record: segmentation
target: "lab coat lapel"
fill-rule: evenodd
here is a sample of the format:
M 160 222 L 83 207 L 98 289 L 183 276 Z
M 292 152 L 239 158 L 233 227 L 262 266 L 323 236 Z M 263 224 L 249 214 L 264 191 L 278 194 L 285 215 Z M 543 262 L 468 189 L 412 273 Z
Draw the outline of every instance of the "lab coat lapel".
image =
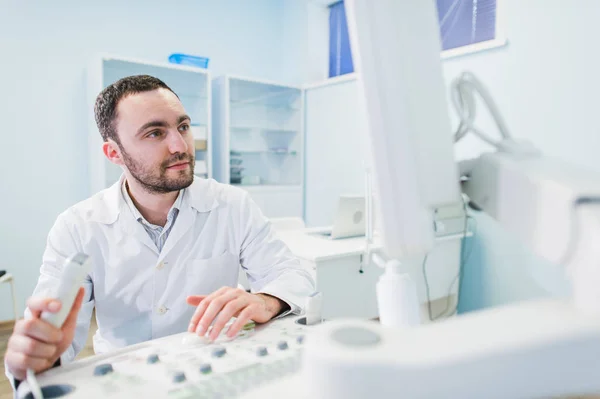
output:
M 124 181 L 124 175 L 121 175 L 120 179 L 110 187 L 100 192 L 92 198 L 92 210 L 89 216 L 90 220 L 107 225 L 112 224 L 121 228 L 126 236 L 132 236 L 150 249 L 158 255 L 158 249 L 141 224 L 135 218 L 123 197 L 121 189 Z
M 213 187 L 213 181 L 199 178 L 195 178 L 193 184 L 186 189 L 179 213 L 171 231 L 160 254 L 161 261 L 191 229 L 196 222 L 199 212 L 209 212 L 218 206 L 218 202 Z
M 134 237 L 143 244 L 152 250 L 156 254 L 158 255 L 158 249 L 156 245 L 152 240 L 140 222 L 136 220 L 128 207 L 126 203 L 123 203 L 120 214 L 122 219 L 121 225 L 125 233 L 130 235 Z
M 156 254 L 158 254 L 158 249 L 142 225 L 135 217 L 124 198 L 122 192 L 122 187 L 125 176 L 121 176 L 118 183 L 114 185 L 110 188 L 110 199 L 107 203 L 108 213 L 116 215 L 118 223 L 120 224 L 123 231 L 128 235 L 132 236 L 150 249 Z
M 160 260 L 164 259 L 165 257 L 191 228 L 195 222 L 196 212 L 184 201 L 171 231 L 166 241 L 160 254 Z

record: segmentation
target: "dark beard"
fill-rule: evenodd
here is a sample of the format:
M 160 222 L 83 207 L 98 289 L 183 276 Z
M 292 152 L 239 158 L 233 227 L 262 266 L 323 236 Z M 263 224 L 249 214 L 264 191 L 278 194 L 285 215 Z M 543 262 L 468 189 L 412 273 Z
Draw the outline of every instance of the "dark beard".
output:
M 160 165 L 160 172 L 158 176 L 151 170 L 145 167 L 135 160 L 119 145 L 125 165 L 128 169 L 134 179 L 138 181 L 147 192 L 162 194 L 180 190 L 186 188 L 192 184 L 194 177 L 193 171 L 195 163 L 195 159 L 188 154 L 184 153 L 177 153 Z M 189 171 L 181 170 L 176 178 L 167 179 L 166 175 L 167 167 L 179 161 L 188 161 L 191 167 Z

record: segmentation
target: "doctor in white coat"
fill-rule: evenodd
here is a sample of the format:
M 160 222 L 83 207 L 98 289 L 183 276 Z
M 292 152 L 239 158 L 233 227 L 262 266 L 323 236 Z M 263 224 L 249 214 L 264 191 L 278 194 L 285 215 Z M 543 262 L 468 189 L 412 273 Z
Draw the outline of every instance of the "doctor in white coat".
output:
M 19 381 L 24 379 L 27 367 L 39 372 L 74 358 L 86 343 L 92 312 L 95 307 L 98 329 L 94 336 L 94 351 L 98 353 L 188 330 L 204 335 L 213 323 L 209 338 L 214 339 L 233 315 L 238 319 L 225 333 L 233 337 L 249 319 L 261 323 L 290 312 L 299 313 L 306 297 L 314 291 L 314 281 L 281 241 L 275 238 L 269 223 L 247 193 L 231 186 L 194 177 L 194 143 L 190 128 L 190 119 L 176 94 L 160 80 L 149 76 L 133 76 L 121 80 L 107 87 L 97 98 L 95 109 L 97 123 L 104 140 L 102 150 L 110 161 L 122 167 L 124 175 L 114 185 L 73 206 L 59 216 L 49 234 L 38 283 L 28 303 L 27 318 L 17 322 L 8 344 L 5 360 L 7 375 Z M 62 305 L 49 295 L 58 283 L 65 258 L 77 252 L 91 255 L 93 267 L 63 327 L 58 329 L 38 318 L 42 310 L 55 311 Z M 252 293 L 236 288 L 240 265 L 247 274 Z

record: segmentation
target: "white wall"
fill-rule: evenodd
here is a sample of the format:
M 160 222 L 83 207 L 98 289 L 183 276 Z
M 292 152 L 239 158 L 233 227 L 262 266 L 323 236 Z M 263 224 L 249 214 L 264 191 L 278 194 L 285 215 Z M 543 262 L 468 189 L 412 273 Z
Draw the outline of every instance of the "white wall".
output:
M 471 70 L 488 86 L 514 136 L 531 140 L 548 155 L 557 156 L 594 169 L 600 169 L 600 127 L 597 122 L 600 86 L 600 52 L 596 45 L 600 30 L 597 18 L 600 13 L 600 2 L 592 0 L 575 0 L 567 3 L 559 0 L 499 0 L 509 43 L 506 47 L 443 61 L 443 70 L 448 88 L 452 79 L 465 70 Z M 461 311 L 473 310 L 541 296 L 566 294 L 570 291 L 561 269 L 535 257 L 488 217 L 476 214 L 477 234 L 473 242 L 468 243 L 467 250 L 474 243 L 465 271 L 461 304 Z M 353 157 L 345 155 L 360 153 L 364 138 L 354 129 L 347 129 L 348 136 L 343 143 L 330 139 L 335 136 L 321 137 L 328 132 L 309 129 L 307 133 L 307 145 L 316 145 L 315 140 L 327 147 L 314 151 L 307 151 L 306 176 L 319 176 L 312 184 L 307 180 L 307 204 L 316 204 L 320 200 L 318 187 L 335 187 L 341 183 L 333 169 L 351 170 Z M 469 136 L 455 147 L 459 159 L 475 156 L 488 148 Z M 477 124 L 491 135 L 496 134 L 495 127 L 481 107 Z M 336 110 L 353 109 L 356 105 L 356 99 L 339 97 Z M 309 206 L 307 217 L 318 224 L 324 222 L 324 216 Z M 323 162 L 327 153 L 334 154 L 337 168 Z M 339 122 L 339 127 L 360 121 L 360 117 Z M 362 183 L 362 175 L 356 174 L 353 178 Z M 345 173 L 341 181 L 347 181 L 350 177 Z M 457 120 L 451 108 L 454 127 Z
M 327 6 L 319 3 L 305 0 L 285 0 L 283 23 L 285 27 L 282 43 L 283 47 L 282 51 L 284 55 L 283 67 L 292 84 L 302 85 L 308 82 L 321 81 L 327 78 L 328 70 L 327 66 L 328 58 L 328 43 L 329 31 L 328 27 L 329 11 Z
M 600 52 L 597 48 L 596 42 L 600 29 L 596 21 L 600 11 L 600 3 L 593 0 L 575 0 L 567 3 L 559 0 L 503 0 L 508 44 L 505 48 L 444 61 L 445 76 L 448 83 L 463 70 L 472 70 L 488 86 L 504 115 L 514 136 L 530 139 L 547 154 L 559 156 L 595 169 L 600 169 L 597 153 L 600 146 L 600 136 L 594 122 L 598 106 L 597 94 L 600 87 Z M 481 146 L 473 144 L 478 140 L 469 140 L 469 143 L 460 143 L 457 154 L 461 157 L 477 153 Z M 491 130 L 493 125 L 488 120 L 481 126 Z
M 600 2 L 592 0 L 579 0 L 568 2 L 557 0 L 503 0 L 508 46 L 500 49 L 444 61 L 444 73 L 448 84 L 464 70 L 471 70 L 486 84 L 496 101 L 513 135 L 534 142 L 543 152 L 600 171 L 600 135 L 597 117 L 599 105 L 598 94 L 600 90 L 600 52 L 596 45 L 596 38 L 600 36 L 600 27 L 596 21 L 600 11 Z M 561 269 L 533 256 L 489 218 L 482 215 L 477 217 L 480 234 L 476 237 L 474 255 L 466 267 L 461 306 L 463 311 L 504 304 L 527 298 L 568 293 L 570 288 Z M 486 148 L 472 137 L 457 145 L 457 157 L 462 158 L 476 155 Z M 492 135 L 498 132 L 488 116 L 477 123 Z
M 0 269 L 7 269 L 16 276 L 19 305 L 21 310 L 36 281 L 47 234 L 57 215 L 72 204 L 89 196 L 87 180 L 87 117 L 85 90 L 85 69 L 90 56 L 99 52 L 164 62 L 170 53 L 181 52 L 211 57 L 209 67 L 214 76 L 229 73 L 288 82 L 300 79 L 297 69 L 305 55 L 296 50 L 296 41 L 303 36 L 292 31 L 302 26 L 285 24 L 286 7 L 293 5 L 288 0 L 183 0 L 171 3 L 163 0 L 129 1 L 110 0 L 87 2 L 73 0 L 43 1 L 0 0 L 0 112 L 3 164 L 0 173 L 0 208 L 3 212 L 0 228 Z M 12 318 L 8 286 L 0 286 L 0 320 Z

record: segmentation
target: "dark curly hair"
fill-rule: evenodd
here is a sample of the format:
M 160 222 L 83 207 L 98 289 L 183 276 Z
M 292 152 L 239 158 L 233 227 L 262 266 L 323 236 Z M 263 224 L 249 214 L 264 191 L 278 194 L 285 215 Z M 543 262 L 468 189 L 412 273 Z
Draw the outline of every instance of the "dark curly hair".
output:
M 148 75 L 136 75 L 123 78 L 105 88 L 96 98 L 94 109 L 97 126 L 104 141 L 111 139 L 120 145 L 120 141 L 114 126 L 114 122 L 117 116 L 117 107 L 120 100 L 128 95 L 156 90 L 162 88 L 170 91 L 177 96 L 172 89 L 159 79 Z

